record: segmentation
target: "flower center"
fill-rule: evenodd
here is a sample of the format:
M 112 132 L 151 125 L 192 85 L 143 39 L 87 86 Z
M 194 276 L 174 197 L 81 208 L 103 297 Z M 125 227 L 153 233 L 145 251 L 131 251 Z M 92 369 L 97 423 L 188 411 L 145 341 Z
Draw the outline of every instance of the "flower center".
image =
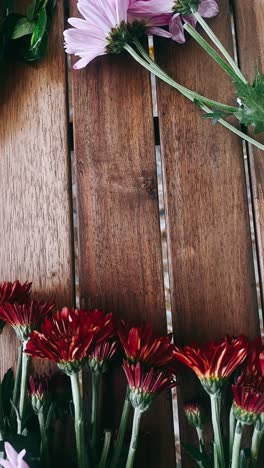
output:
M 132 23 L 125 23 L 123 20 L 120 24 L 113 28 L 107 38 L 108 44 L 107 48 L 107 52 L 110 53 L 120 54 L 123 50 L 126 44 L 133 41 L 135 39 L 141 39 L 145 35 L 146 31 L 145 21 L 135 21 Z
M 193 11 L 198 11 L 199 3 L 200 5 L 200 0 L 175 0 L 173 9 L 175 13 L 179 13 L 183 15 L 189 15 L 193 13 Z

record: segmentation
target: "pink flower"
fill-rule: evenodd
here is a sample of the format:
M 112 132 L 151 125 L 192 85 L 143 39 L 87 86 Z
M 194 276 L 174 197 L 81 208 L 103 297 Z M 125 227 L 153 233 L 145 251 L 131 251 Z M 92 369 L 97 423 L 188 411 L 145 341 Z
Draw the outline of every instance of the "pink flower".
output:
M 216 16 L 219 11 L 217 0 L 140 0 L 132 1 L 132 2 L 129 8 L 129 13 L 141 19 L 148 18 L 150 14 L 151 16 L 162 17 L 162 15 L 170 15 L 171 17 L 169 24 L 169 32 L 166 37 L 170 37 L 175 41 L 181 43 L 185 43 L 185 38 L 183 26 L 184 22 L 189 22 L 194 28 L 196 25 L 196 18 L 192 13 L 192 9 L 197 10 L 202 17 L 209 18 Z M 156 26 L 164 26 L 162 22 Z M 162 35 L 157 31 L 153 34 Z
M 128 16 L 129 0 L 97 0 L 80 0 L 77 4 L 78 10 L 84 18 L 69 18 L 68 22 L 73 28 L 64 31 L 65 49 L 67 53 L 80 57 L 80 60 L 73 65 L 76 70 L 84 67 L 96 57 L 109 53 L 120 53 L 124 48 L 127 43 L 132 41 L 135 37 L 140 38 L 145 34 L 154 34 L 158 25 L 167 25 L 172 15 L 154 15 L 150 12 L 142 19 L 132 15 Z M 172 36 L 167 31 L 160 30 L 160 35 L 168 37 Z
M 11 445 L 10 443 L 6 442 L 5 443 L 5 451 L 7 456 L 7 460 L 1 459 L 0 458 L 0 463 L 2 467 L 7 468 L 29 468 L 29 466 L 23 459 L 24 455 L 25 456 L 26 452 L 27 451 L 23 450 L 19 453 L 17 453 Z

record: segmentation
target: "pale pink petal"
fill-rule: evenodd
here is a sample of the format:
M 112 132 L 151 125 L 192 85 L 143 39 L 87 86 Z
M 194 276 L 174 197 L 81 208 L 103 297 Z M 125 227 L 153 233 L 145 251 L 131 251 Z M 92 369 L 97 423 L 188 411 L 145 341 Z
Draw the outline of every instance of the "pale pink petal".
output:
M 196 27 L 197 21 L 194 15 L 186 15 L 182 16 L 182 19 L 187 22 L 194 28 Z
M 17 455 L 18 455 L 14 448 L 12 446 L 9 442 L 5 442 L 4 447 L 5 445 L 5 450 L 8 460 L 15 465 L 17 460 Z
M 155 35 L 167 38 L 172 38 L 172 34 L 170 32 L 158 27 L 151 27 L 147 29 L 147 33 L 150 35 Z
M 172 17 L 172 15 L 170 14 L 162 14 L 164 15 L 159 15 L 148 18 L 145 18 L 145 22 L 148 27 L 157 26 L 167 26 L 169 23 Z
M 214 0 L 202 0 L 199 6 L 198 11 L 202 17 L 209 18 L 216 16 L 219 12 L 219 8 L 217 2 Z
M 129 6 L 129 13 L 136 16 L 143 18 L 153 17 L 153 16 L 165 14 L 172 14 L 173 8 L 173 0 L 140 0 L 135 2 Z
M 169 32 L 170 30 L 172 40 L 173 40 L 179 43 L 185 43 L 186 39 L 185 38 L 184 32 L 183 25 L 180 15 L 174 15 L 169 25 Z
M 96 52 L 92 53 L 92 52 L 88 55 L 82 58 L 76 62 L 73 66 L 74 69 L 77 70 L 83 68 L 89 64 L 92 60 L 98 56 L 103 55 L 107 52 L 103 51 L 100 53 L 99 54 L 97 50 Z

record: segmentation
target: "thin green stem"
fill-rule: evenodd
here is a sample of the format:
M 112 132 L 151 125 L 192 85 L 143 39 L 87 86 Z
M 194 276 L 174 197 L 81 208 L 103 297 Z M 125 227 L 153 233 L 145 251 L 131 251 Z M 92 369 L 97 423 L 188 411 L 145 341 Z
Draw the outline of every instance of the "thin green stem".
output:
M 72 392 L 74 408 L 74 416 L 75 428 L 76 444 L 78 468 L 90 468 L 90 463 L 89 463 L 87 450 L 85 442 L 85 437 L 83 417 L 83 408 L 78 373 L 74 373 L 70 375 Z
M 197 99 L 189 94 L 193 92 L 186 92 L 186 88 L 179 85 L 167 75 L 151 60 L 149 56 L 148 57 L 149 60 L 147 61 L 140 57 L 136 51 L 130 46 L 126 45 L 124 48 L 134 59 L 146 69 L 165 82 L 176 89 L 188 99 L 193 102 Z M 226 121 L 221 118 L 217 122 L 244 140 L 261 150 L 264 151 L 264 145 L 260 143 L 230 124 Z M 201 104 L 200 107 L 205 113 L 209 114 L 213 111 L 204 104 Z M 212 104 L 207 105 L 213 105 L 212 103 L 216 101 L 207 100 Z M 232 108 L 236 110 L 238 108 Z M 232 107 L 228 106 L 226 106 L 230 108 Z M 224 107 L 221 109 L 224 110 Z M 225 110 L 228 112 L 228 109 Z
M 181 85 L 174 80 L 161 69 L 151 58 L 145 50 L 141 43 L 135 39 L 134 43 L 140 53 L 145 60 L 156 70 L 151 72 L 160 78 L 165 81 L 180 92 L 182 94 L 193 102 L 198 101 L 208 105 L 214 108 L 220 109 L 224 111 L 232 113 L 237 112 L 238 108 L 231 106 L 209 99 L 204 96 L 192 91 L 185 87 Z
M 48 441 L 46 427 L 45 418 L 43 410 L 38 411 L 38 418 L 40 431 L 41 439 L 41 452 L 40 450 L 41 456 L 41 466 L 47 468 L 49 467 L 49 454 Z
M 254 428 L 252 439 L 251 449 L 251 453 L 252 463 L 253 467 L 257 466 L 259 450 L 264 433 L 264 430 L 260 423 L 257 421 Z
M 91 421 L 91 447 L 94 452 L 97 453 L 98 443 L 98 399 L 100 378 L 100 374 L 96 372 L 92 372 L 92 400 Z
M 236 424 L 236 420 L 234 415 L 233 406 L 232 404 L 229 415 L 229 456 L 230 462 L 231 464 L 232 457 L 233 445 L 234 441 L 234 437 Z
M 193 11 L 193 13 L 198 22 L 206 33 L 222 54 L 230 65 L 238 77 L 245 83 L 247 83 L 247 81 L 240 70 L 231 56 L 227 51 L 221 42 L 208 25 L 206 21 L 202 18 L 198 11 Z
M 17 367 L 14 385 L 13 394 L 13 402 L 15 406 L 17 406 L 19 398 L 19 391 L 21 379 L 22 365 L 22 358 L 23 348 L 22 344 L 20 345 L 18 349 L 18 356 Z M 14 411 L 13 406 L 12 408 L 12 414 Z
M 190 24 L 186 22 L 184 25 L 184 28 L 196 41 L 214 60 L 232 79 L 237 79 L 237 75 L 233 70 L 211 46 Z
M 128 398 L 128 390 L 127 393 L 124 403 L 118 434 L 114 452 L 110 467 L 111 468 L 117 468 L 119 463 L 123 447 L 126 430 L 128 422 L 129 414 L 130 414 L 131 406 L 130 402 Z
M 100 460 L 98 467 L 99 468 L 105 468 L 107 465 L 107 461 L 110 447 L 111 443 L 111 435 L 112 435 L 110 431 L 107 431 L 105 432 L 104 443 Z
M 242 423 L 239 421 L 237 421 L 234 438 L 233 449 L 232 455 L 232 459 L 231 468 L 239 468 L 240 456 L 240 452 L 241 442 L 243 431 L 243 423 Z
M 204 445 L 204 438 L 203 429 L 199 427 L 196 427 L 196 430 L 198 438 L 199 446 L 200 450 L 202 450 L 202 446 Z
M 212 423 L 214 435 L 214 442 L 216 449 L 219 467 L 220 468 L 225 468 L 225 461 L 223 445 L 222 437 L 221 424 L 221 415 L 222 397 L 217 395 L 210 395 L 211 407 L 211 411 Z
M 31 361 L 31 357 L 24 352 L 22 352 L 22 359 L 21 380 L 20 389 L 19 410 L 19 414 L 20 422 L 18 425 L 18 434 L 22 434 L 24 423 L 25 413 L 27 401 L 28 376 L 29 372 L 29 365 Z M 23 351 L 24 349 L 26 344 L 24 342 L 23 345 Z
M 133 468 L 134 464 L 135 458 L 138 442 L 138 438 L 139 434 L 140 424 L 142 413 L 139 408 L 135 408 L 134 411 L 132 433 L 129 450 L 126 464 L 126 468 Z

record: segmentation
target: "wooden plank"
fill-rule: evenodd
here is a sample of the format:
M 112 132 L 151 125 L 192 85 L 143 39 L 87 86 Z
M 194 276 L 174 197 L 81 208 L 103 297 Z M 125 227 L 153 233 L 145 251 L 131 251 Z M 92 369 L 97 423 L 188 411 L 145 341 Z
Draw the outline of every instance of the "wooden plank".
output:
M 74 142 L 77 168 L 80 236 L 80 278 L 81 302 L 92 306 L 103 307 L 114 312 L 115 317 L 134 320 L 139 319 L 149 321 L 158 332 L 166 333 L 166 320 L 164 299 L 155 158 L 153 123 L 149 75 L 123 54 L 121 57 L 111 56 L 97 59 L 84 70 L 73 72 Z M 175 463 L 171 402 L 169 394 L 159 397 L 152 410 L 143 417 L 143 430 L 150 433 L 149 442 L 146 453 L 147 463 L 140 459 L 139 466 L 159 467 L 163 466 L 174 467 Z M 116 399 L 113 407 L 118 410 L 118 423 L 124 396 L 124 376 L 116 381 Z M 72 1 L 72 11 L 76 2 Z
M 72 262 L 73 258 L 71 227 L 72 221 L 67 133 L 66 78 L 65 60 L 62 42 L 62 33 L 64 25 L 63 2 L 58 2 L 57 11 L 53 21 L 48 57 L 37 64 L 10 63 L 5 70 L 6 78 L 1 92 L 0 133 L 1 148 L 0 169 L 1 178 L 0 219 L 1 242 L 0 247 L 0 280 L 33 280 L 33 291 L 37 297 L 56 297 L 58 305 L 73 304 L 74 291 Z M 12 331 L 7 326 L 0 341 L 0 368 L 2 372 L 14 364 L 16 356 L 16 340 Z
M 227 334 L 237 335 L 243 332 L 252 337 L 258 332 L 258 314 L 250 234 L 242 152 L 240 141 L 220 126 L 213 127 L 210 121 L 201 118 L 199 111 L 167 85 L 158 82 L 159 115 L 168 236 L 173 322 L 176 343 L 183 345 L 193 341 L 204 342 L 222 337 Z M 193 41 L 188 41 L 184 46 L 161 40 L 155 42 L 155 54 L 157 62 L 174 78 L 182 84 L 221 102 L 232 102 L 232 89 L 229 80 L 214 63 Z M 229 50 L 232 51 L 232 41 L 228 1 L 222 0 L 220 4 L 220 15 L 209 23 L 213 29 Z M 185 399 L 196 397 L 194 387 L 187 384 L 188 378 L 181 383 Z M 181 419 L 182 438 L 185 442 L 189 440 L 191 431 Z M 185 458 L 183 466 L 192 466 Z
M 264 36 L 263 32 L 264 16 L 264 3 L 259 0 L 253 0 L 250 2 L 243 0 L 235 1 L 234 2 L 234 8 L 239 56 L 241 69 L 251 83 L 254 79 L 255 69 L 257 64 L 261 73 L 264 73 Z M 251 182 L 253 194 L 253 203 L 255 216 L 257 235 L 257 242 L 259 261 L 260 266 L 262 297 L 264 289 L 264 169 L 263 152 L 254 148 L 249 154 L 250 172 Z M 259 135 L 259 139 L 264 141 L 263 135 Z

